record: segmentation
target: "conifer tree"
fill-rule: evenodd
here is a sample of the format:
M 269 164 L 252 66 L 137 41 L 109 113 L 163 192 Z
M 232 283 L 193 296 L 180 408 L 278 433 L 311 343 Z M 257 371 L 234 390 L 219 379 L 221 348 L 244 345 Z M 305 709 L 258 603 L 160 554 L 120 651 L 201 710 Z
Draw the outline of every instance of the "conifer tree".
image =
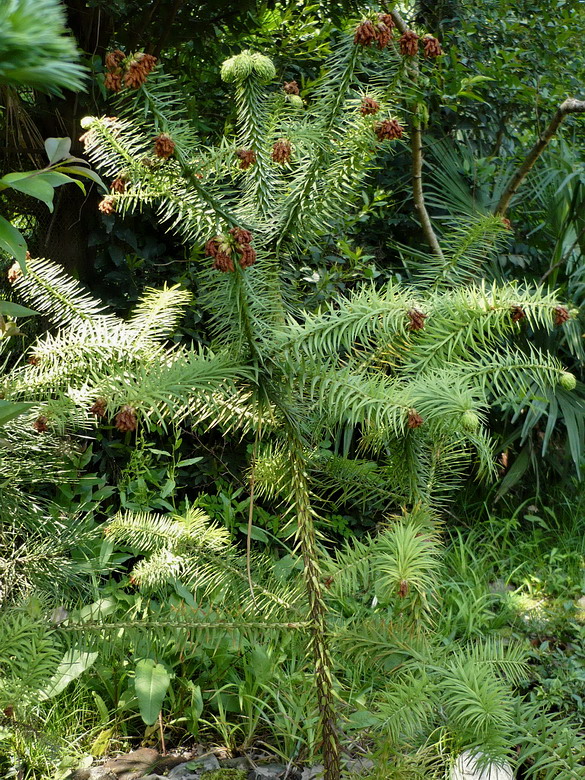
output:
M 28 276 L 12 273 L 17 294 L 54 318 L 62 329 L 37 341 L 28 363 L 16 369 L 5 384 L 5 398 L 36 400 L 29 420 L 41 433 L 94 425 L 106 417 L 122 432 L 186 421 L 253 433 L 259 445 L 251 466 L 258 492 L 281 500 L 301 551 L 306 598 L 306 623 L 314 665 L 326 779 L 340 778 L 339 725 L 334 701 L 328 607 L 314 524 L 313 492 L 319 489 L 314 475 L 325 474 L 338 489 L 375 494 L 385 507 L 437 507 L 476 463 L 480 477 L 493 473 L 493 446 L 486 423 L 489 408 L 527 408 L 549 388 L 572 389 L 576 381 L 553 356 L 515 343 L 523 328 L 560 328 L 570 314 L 553 293 L 516 284 L 489 285 L 472 281 L 483 261 L 506 240 L 506 224 L 493 215 L 454 225 L 413 285 L 362 286 L 313 312 L 302 311 L 286 269 L 304 248 L 326 235 L 341 214 L 355 207 L 361 185 L 375 166 L 378 149 L 394 148 L 406 131 L 394 99 L 406 58 L 415 56 L 413 36 L 392 47 L 392 22 L 386 15 L 369 19 L 339 38 L 325 73 L 307 100 L 292 81 L 274 89 L 275 65 L 261 53 L 245 51 L 224 62 L 221 75 L 234 89 L 239 129 L 210 150 L 195 137 L 165 76 L 154 70 L 138 89 L 124 89 L 117 117 L 85 119 L 85 141 L 90 157 L 112 181 L 112 191 L 101 204 L 102 212 L 123 214 L 153 203 L 164 225 L 183 236 L 199 265 L 198 302 L 206 311 L 212 347 L 166 347 L 164 338 L 189 300 L 179 289 L 149 292 L 127 323 L 103 311 L 49 262 L 31 261 Z M 339 457 L 327 464 L 319 463 L 314 448 L 324 430 L 351 428 L 363 451 L 379 464 L 374 479 L 360 483 L 359 460 Z M 359 72 L 375 46 L 384 59 L 384 76 L 365 88 Z M 407 592 L 415 583 L 401 576 L 395 586 Z

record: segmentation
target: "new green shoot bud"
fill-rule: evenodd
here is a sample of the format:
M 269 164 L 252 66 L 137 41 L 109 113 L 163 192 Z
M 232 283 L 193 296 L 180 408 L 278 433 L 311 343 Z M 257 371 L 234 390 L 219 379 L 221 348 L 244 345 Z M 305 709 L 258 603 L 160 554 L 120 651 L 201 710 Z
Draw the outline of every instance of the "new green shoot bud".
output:
M 479 428 L 480 422 L 479 418 L 477 414 L 471 410 L 467 410 L 462 414 L 461 421 L 462 427 L 466 430 L 470 432 L 474 432 Z
M 569 372 L 565 371 L 560 375 L 559 383 L 564 390 L 570 391 L 574 390 L 576 386 L 576 379 L 574 375 Z

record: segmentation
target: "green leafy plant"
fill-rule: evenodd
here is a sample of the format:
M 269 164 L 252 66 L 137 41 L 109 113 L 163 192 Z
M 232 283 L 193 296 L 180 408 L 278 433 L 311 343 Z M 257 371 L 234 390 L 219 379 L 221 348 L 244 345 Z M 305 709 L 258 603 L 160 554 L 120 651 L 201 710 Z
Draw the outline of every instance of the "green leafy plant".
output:
M 404 61 L 393 51 L 383 50 L 389 68 L 373 92 L 359 81 L 361 51 L 352 36 L 341 36 L 308 108 L 284 91 L 267 92 L 275 70 L 268 57 L 247 50 L 224 63 L 224 79 L 234 85 L 239 133 L 211 150 L 199 145 L 185 118 L 176 114 L 164 75 L 142 86 L 120 118 L 88 119 L 86 142 L 91 157 L 117 183 L 102 203 L 103 212 L 135 210 L 145 203 L 157 204 L 162 220 L 185 237 L 199 266 L 199 302 L 208 314 L 210 346 L 168 346 L 165 341 L 190 298 L 180 288 L 149 291 L 127 321 L 116 318 L 50 262 L 33 259 L 14 281 L 15 292 L 61 327 L 33 344 L 30 362 L 16 367 L 3 387 L 7 400 L 36 402 L 27 419 L 41 436 L 92 430 L 99 420 L 109 421 L 130 440 L 134 431 L 164 430 L 189 424 L 249 435 L 254 442 L 248 477 L 251 497 L 278 506 L 302 562 L 303 594 L 296 581 L 279 585 L 271 563 L 230 547 L 198 512 L 180 515 L 122 514 L 106 527 L 116 542 L 144 556 L 131 573 L 138 585 L 179 595 L 176 613 L 171 616 L 152 598 L 144 615 L 138 598 L 126 616 L 80 617 L 65 627 L 73 636 L 125 631 L 152 683 L 160 649 L 191 642 L 189 631 L 234 633 L 256 642 L 258 632 L 306 632 L 313 662 L 320 738 L 327 780 L 337 780 L 340 772 L 339 726 L 333 648 L 348 646 L 393 670 L 404 663 L 404 677 L 386 704 L 389 714 L 419 691 L 411 722 L 387 727 L 393 742 L 404 747 L 415 732 L 436 726 L 437 711 L 455 746 L 487 751 L 496 761 L 509 754 L 515 731 L 509 685 L 488 667 L 520 673 L 522 659 L 490 645 L 445 651 L 438 662 L 428 642 L 438 580 L 437 522 L 433 513 L 476 466 L 481 477 L 493 474 L 493 446 L 486 423 L 488 409 L 529 409 L 557 385 L 569 393 L 576 381 L 552 354 L 521 345 L 521 322 L 549 331 L 570 315 L 553 293 L 516 284 L 462 284 L 507 234 L 501 219 L 490 216 L 456 224 L 433 262 L 433 278 L 423 272 L 411 286 L 393 283 L 377 288 L 368 282 L 313 313 L 296 306 L 297 290 L 282 270 L 356 204 L 358 187 L 375 165 L 375 153 L 396 123 L 390 96 Z M 321 556 L 315 526 L 314 475 L 324 472 L 350 504 L 373 494 L 384 509 L 410 507 L 407 519 L 362 545 L 355 543 L 336 564 Z M 342 615 L 352 586 L 372 602 L 338 631 L 328 609 L 330 590 Z M 324 465 L 319 445 L 332 431 L 354 444 Z M 151 683 L 141 692 L 143 712 L 161 712 L 163 671 L 154 697 Z M 361 108 L 364 96 L 381 103 L 385 132 Z M 424 692 L 411 672 L 424 658 L 430 687 Z M 152 634 L 147 654 L 136 637 L 146 629 Z M 448 682 L 443 696 L 432 679 Z

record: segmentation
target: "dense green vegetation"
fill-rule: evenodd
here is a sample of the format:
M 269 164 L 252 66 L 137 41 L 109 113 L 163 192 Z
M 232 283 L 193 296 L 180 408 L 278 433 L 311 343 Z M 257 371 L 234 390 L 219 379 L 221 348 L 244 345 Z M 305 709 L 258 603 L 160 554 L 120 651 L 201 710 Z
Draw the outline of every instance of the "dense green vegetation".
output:
M 5 149 L 1 185 L 0 250 L 5 279 L 0 298 L 0 712 L 0 767 L 6 777 L 64 780 L 77 768 L 146 743 L 162 751 L 202 744 L 236 756 L 262 752 L 292 767 L 323 763 L 325 780 L 349 776 L 348 759 L 371 757 L 371 778 L 445 778 L 463 752 L 487 765 L 510 766 L 519 779 L 585 778 L 585 564 L 582 473 L 584 452 L 583 322 L 585 219 L 583 5 L 579 2 L 404 2 L 378 6 L 350 2 L 282 3 L 130 2 L 9 1 L 0 11 L 0 81 Z

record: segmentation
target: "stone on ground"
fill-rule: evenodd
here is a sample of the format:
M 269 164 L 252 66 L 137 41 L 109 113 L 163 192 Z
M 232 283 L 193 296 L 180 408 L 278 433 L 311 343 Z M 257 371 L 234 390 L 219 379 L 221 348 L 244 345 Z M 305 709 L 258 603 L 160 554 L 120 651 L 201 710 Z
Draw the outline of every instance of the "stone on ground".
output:
M 500 765 L 478 766 L 478 760 L 481 759 L 482 753 L 473 754 L 471 751 L 464 751 L 457 759 L 452 769 L 451 773 L 450 780 L 514 780 L 514 776 L 511 768 L 508 764 Z

